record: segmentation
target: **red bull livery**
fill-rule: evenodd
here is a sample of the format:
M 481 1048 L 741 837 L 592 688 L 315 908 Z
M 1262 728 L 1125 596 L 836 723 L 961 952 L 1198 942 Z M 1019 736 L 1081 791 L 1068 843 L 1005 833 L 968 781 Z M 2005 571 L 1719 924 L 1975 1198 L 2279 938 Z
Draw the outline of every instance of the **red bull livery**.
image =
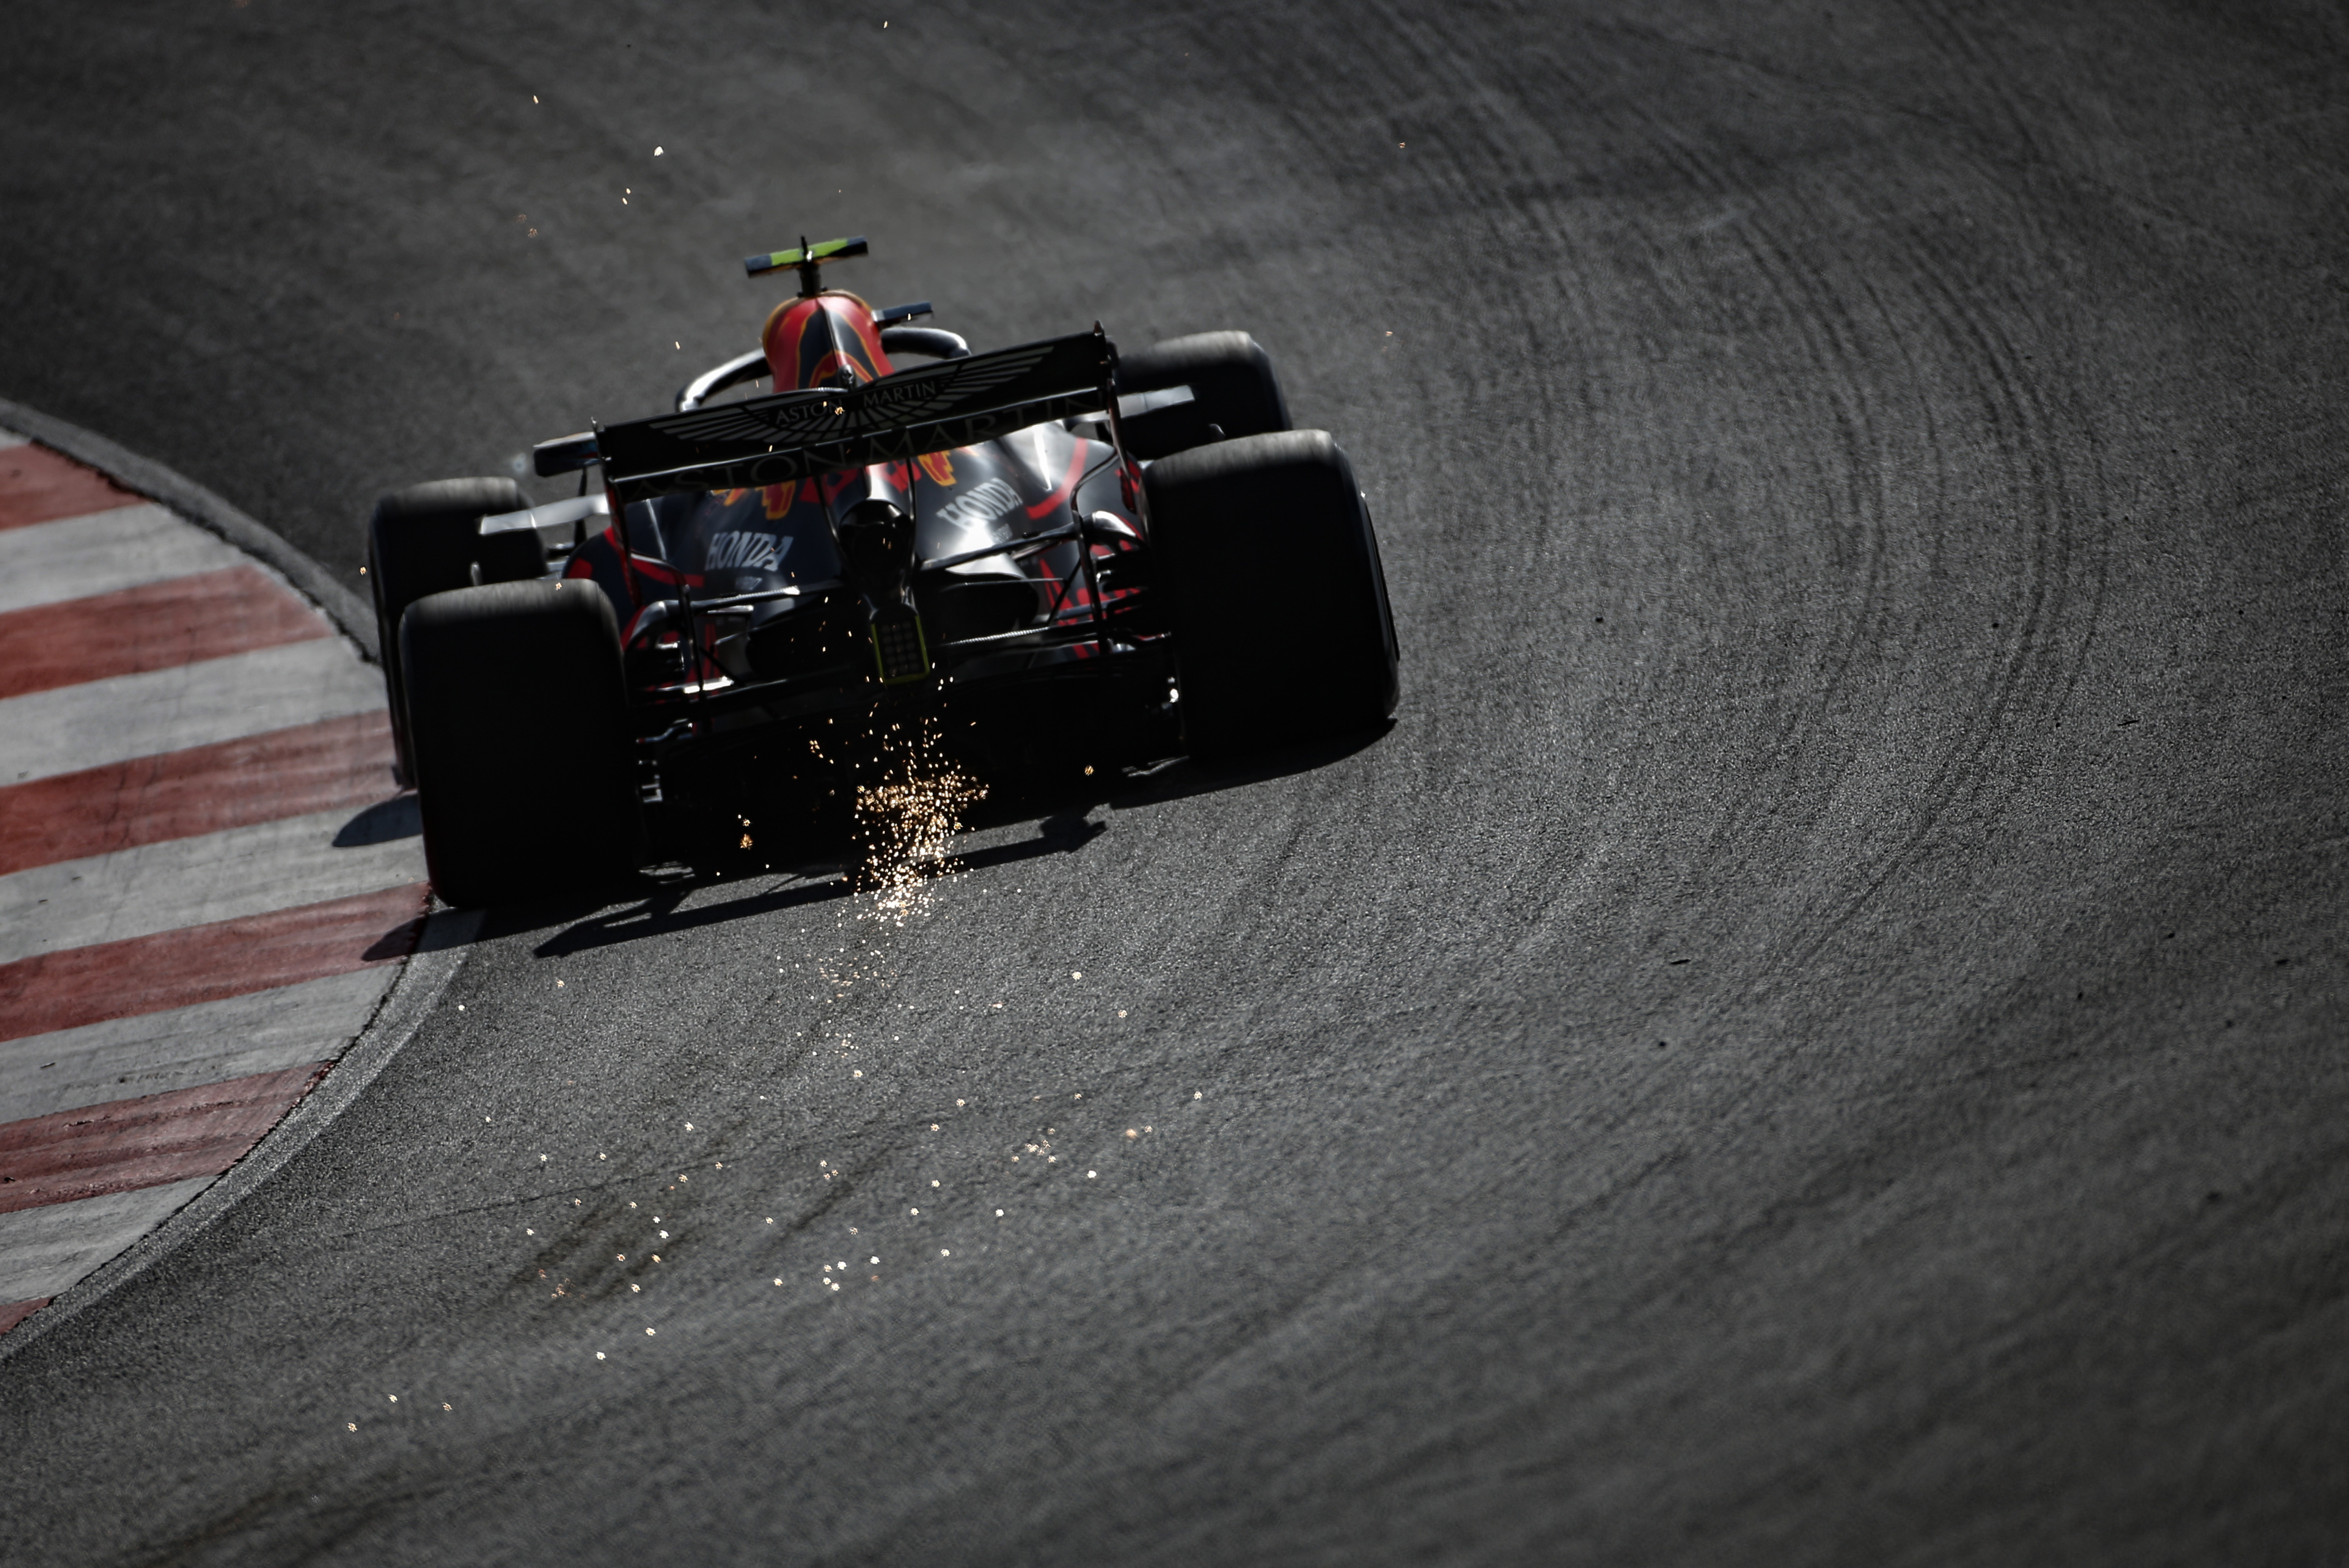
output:
M 453 903 L 490 902 L 610 878 L 839 762 L 851 736 L 926 728 L 984 768 L 1127 763 L 1191 752 L 1232 752 L 1382 721 L 1397 701 L 1397 651 L 1372 524 L 1344 454 L 1325 432 L 1294 430 L 1268 355 L 1244 332 L 1203 333 L 1123 357 L 1101 329 L 981 354 L 921 319 L 927 303 L 882 309 L 822 283 L 823 267 L 866 251 L 860 237 L 750 257 L 750 275 L 794 274 L 799 291 L 768 317 L 759 347 L 681 388 L 669 412 L 541 444 L 539 475 L 580 474 L 577 497 L 533 505 L 512 480 L 441 480 L 382 498 L 370 523 L 370 573 L 402 771 L 419 793 L 434 886 Z

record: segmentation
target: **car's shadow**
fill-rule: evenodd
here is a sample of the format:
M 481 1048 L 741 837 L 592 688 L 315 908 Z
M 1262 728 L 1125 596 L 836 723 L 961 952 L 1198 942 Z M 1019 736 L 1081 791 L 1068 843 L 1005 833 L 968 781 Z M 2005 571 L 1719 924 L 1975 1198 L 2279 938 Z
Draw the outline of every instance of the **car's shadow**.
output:
M 374 804 L 352 817 L 337 833 L 332 843 L 335 848 L 366 847 L 419 836 L 421 832 L 420 814 L 416 794 L 405 791 L 395 796 Z
M 769 867 L 717 855 L 702 865 L 642 874 L 626 883 L 570 897 L 504 905 L 487 910 L 471 940 L 479 941 L 554 929 L 533 951 L 539 958 L 556 958 L 843 899 L 855 892 L 857 856 L 849 834 L 837 824 L 821 827 L 794 867 Z M 1221 762 L 1185 758 L 1093 776 L 1031 776 L 992 783 L 987 801 L 969 814 L 965 833 L 977 836 L 1032 821 L 1034 836 L 953 852 L 952 860 L 966 872 L 1079 852 L 1111 829 L 1092 813 L 1136 809 L 1316 771 L 1365 750 L 1383 736 L 1392 724 L 1372 731 Z M 749 885 L 740 897 L 709 898 L 708 891 L 731 885 Z

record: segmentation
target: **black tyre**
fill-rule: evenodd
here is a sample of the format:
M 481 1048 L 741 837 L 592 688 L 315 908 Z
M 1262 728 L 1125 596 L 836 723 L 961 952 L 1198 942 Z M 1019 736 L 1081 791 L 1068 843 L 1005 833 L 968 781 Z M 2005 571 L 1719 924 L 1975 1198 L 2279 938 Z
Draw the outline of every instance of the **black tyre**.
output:
M 642 810 L 636 784 L 616 627 L 608 597 L 589 581 L 555 580 L 469 587 L 428 597 L 409 607 L 400 625 L 398 649 L 429 875 L 436 891 L 450 904 L 477 906 L 609 882 L 642 864 Z
M 1145 473 L 1151 544 L 1179 666 L 1181 711 L 1187 743 L 1195 754 L 1233 753 L 1294 738 L 1363 729 L 1392 714 L 1399 697 L 1399 654 L 1373 526 L 1346 456 L 1326 432 L 1304 431 L 1243 438 L 1194 449 L 1154 463 Z
M 1190 400 L 1148 410 L 1121 421 L 1127 451 L 1137 459 L 1157 459 L 1216 441 L 1290 430 L 1289 414 L 1268 354 L 1246 332 L 1220 331 L 1178 337 L 1119 358 L 1114 387 L 1121 396 L 1189 389 Z
M 523 580 L 544 572 L 544 557 L 533 533 L 509 533 L 483 539 L 478 532 L 481 517 L 522 509 L 530 504 L 512 479 L 471 478 L 429 482 L 381 497 L 376 505 L 368 526 L 367 571 L 377 617 L 379 655 L 385 674 L 402 781 L 412 784 L 415 776 L 405 724 L 398 652 L 399 619 L 409 605 L 429 595 L 486 582 Z

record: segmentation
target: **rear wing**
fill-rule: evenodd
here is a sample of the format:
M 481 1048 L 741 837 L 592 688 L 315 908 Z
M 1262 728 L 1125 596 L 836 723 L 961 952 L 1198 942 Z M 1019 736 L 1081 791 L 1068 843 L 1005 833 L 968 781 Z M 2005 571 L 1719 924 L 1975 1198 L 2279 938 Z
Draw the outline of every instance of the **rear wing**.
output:
M 596 429 L 594 441 L 607 483 L 623 504 L 678 492 L 755 488 L 976 444 L 1038 423 L 1113 410 L 1114 348 L 1098 326 L 1093 330 L 891 375 L 854 389 L 811 388 Z

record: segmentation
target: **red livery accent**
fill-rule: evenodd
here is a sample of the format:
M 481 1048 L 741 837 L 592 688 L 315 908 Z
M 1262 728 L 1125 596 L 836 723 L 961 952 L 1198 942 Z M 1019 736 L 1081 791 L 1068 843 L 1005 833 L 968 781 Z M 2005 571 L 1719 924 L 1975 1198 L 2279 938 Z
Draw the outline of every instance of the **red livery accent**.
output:
M 870 306 L 855 295 L 830 290 L 815 296 L 792 299 L 775 307 L 762 330 L 761 340 L 776 391 L 825 385 L 843 368 L 853 369 L 861 384 L 895 373 L 894 368 L 882 348 Z
M 1066 472 L 1055 489 L 1040 501 L 1026 507 L 1026 515 L 1032 520 L 1040 519 L 1068 504 L 1076 488 L 1089 456 L 1088 447 L 1081 443 L 1071 443 L 1071 458 Z

